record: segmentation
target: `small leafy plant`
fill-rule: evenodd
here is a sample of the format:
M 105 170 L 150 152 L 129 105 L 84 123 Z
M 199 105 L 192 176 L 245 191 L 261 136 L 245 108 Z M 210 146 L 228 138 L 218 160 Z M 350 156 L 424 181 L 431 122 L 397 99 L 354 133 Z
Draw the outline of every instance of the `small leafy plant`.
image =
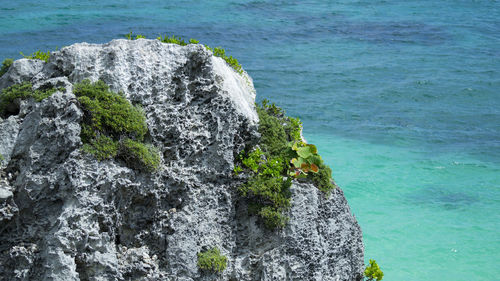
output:
M 317 149 L 315 145 L 311 144 L 307 144 L 301 141 L 295 141 L 294 143 L 290 142 L 289 146 L 294 152 L 296 154 L 294 158 L 291 159 L 292 167 L 290 167 L 290 176 L 297 177 L 306 177 L 308 172 L 318 173 L 319 169 L 318 165 L 320 165 L 322 161 L 321 157 L 317 153 Z
M 37 59 L 42 60 L 46 62 L 49 60 L 50 56 L 50 51 L 44 52 L 39 50 L 29 55 L 26 55 L 21 52 L 20 53 L 24 58 L 29 59 Z
M 13 59 L 9 58 L 5 59 L 2 63 L 2 66 L 0 70 L 0 77 L 4 75 L 8 70 L 13 63 Z
M 211 249 L 206 251 L 201 252 L 197 254 L 198 258 L 197 264 L 200 269 L 205 270 L 216 272 L 221 272 L 225 270 L 227 266 L 227 257 L 221 254 L 219 249 L 216 246 Z
M 9 111 L 10 105 L 17 99 L 26 99 L 33 98 L 35 101 L 39 102 L 53 94 L 58 91 L 65 91 L 65 88 L 52 88 L 33 90 L 32 85 L 30 82 L 26 82 L 19 84 L 15 84 L 7 88 L 3 89 L 0 95 L 0 115 L 5 116 L 9 113 L 13 113 Z
M 366 279 L 370 281 L 374 280 L 378 281 L 382 280 L 384 275 L 378 264 L 377 264 L 375 260 L 370 259 L 369 261 L 370 265 L 366 267 L 365 271 L 364 272 L 365 277 L 369 279 Z

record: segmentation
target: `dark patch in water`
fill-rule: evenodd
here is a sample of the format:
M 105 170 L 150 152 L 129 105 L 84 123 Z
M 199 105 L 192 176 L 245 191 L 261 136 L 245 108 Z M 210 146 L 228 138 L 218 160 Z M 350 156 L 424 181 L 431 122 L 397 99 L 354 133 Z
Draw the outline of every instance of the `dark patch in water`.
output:
M 383 43 L 387 44 L 394 43 L 416 44 L 427 45 L 435 45 L 444 43 L 449 37 L 443 29 L 438 27 L 422 23 L 414 22 L 373 22 L 351 23 L 346 22 L 335 28 L 340 34 L 353 39 L 378 43 Z
M 408 195 L 410 202 L 414 204 L 422 205 L 422 204 L 435 206 L 450 210 L 458 209 L 472 205 L 480 200 L 476 197 L 462 192 L 450 191 L 446 187 L 434 186 L 423 188 Z

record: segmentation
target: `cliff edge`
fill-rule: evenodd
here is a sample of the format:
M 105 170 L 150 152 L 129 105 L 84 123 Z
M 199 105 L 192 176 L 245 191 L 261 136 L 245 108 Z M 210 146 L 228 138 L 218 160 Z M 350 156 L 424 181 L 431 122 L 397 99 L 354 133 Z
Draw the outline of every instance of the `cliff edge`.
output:
M 185 46 L 163 43 L 158 40 L 114 40 L 106 44 L 75 44 L 52 53 L 49 61 L 18 59 L 0 79 L 0 90 L 29 81 L 34 89 L 54 89 L 48 97 L 38 100 L 31 98 L 14 100 L 0 122 L 0 280 L 331 280 L 360 280 L 363 270 L 363 247 L 361 230 L 351 212 L 341 189 L 336 187 L 328 197 L 308 180 L 294 180 L 290 188 L 292 205 L 287 212 L 289 220 L 283 229 L 267 229 L 254 215 L 249 214 L 247 201 L 237 192 L 242 180 L 234 176 L 235 159 L 244 148 L 259 142 L 259 119 L 255 106 L 255 92 L 251 79 L 245 72 L 237 73 L 223 60 L 198 43 Z M 95 82 L 100 80 L 133 104 L 139 106 L 145 117 L 147 131 L 142 140 L 157 149 L 160 163 L 155 171 L 139 168 L 120 158 L 99 159 L 82 149 L 82 127 L 87 113 L 74 91 L 75 85 L 86 79 Z M 201 270 L 198 264 L 198 253 L 216 246 L 227 259 L 227 268 L 220 272 Z

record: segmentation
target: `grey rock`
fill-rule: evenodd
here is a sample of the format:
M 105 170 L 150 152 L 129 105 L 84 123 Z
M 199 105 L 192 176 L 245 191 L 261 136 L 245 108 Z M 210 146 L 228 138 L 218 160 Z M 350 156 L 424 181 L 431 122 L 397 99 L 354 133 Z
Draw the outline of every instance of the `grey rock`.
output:
M 28 59 L 20 59 L 13 62 L 13 64 L 9 67 L 8 71 L 4 75 L 0 77 L 0 89 L 11 86 L 11 85 L 28 81 L 42 70 L 45 64 L 45 62 L 41 60 L 33 59 L 34 60 Z
M 258 118 L 254 107 L 255 93 L 251 79 L 246 73 L 238 74 L 220 58 L 215 57 L 201 45 L 180 46 L 152 40 L 116 40 L 100 45 L 83 43 L 70 46 L 53 53 L 47 63 L 35 60 L 18 60 L 0 80 L 0 89 L 22 81 L 30 81 L 36 88 L 48 85 L 66 88 L 39 103 L 29 99 L 20 103 L 19 114 L 0 121 L 0 151 L 5 157 L 0 174 L 0 280 L 358 280 L 363 269 L 363 248 L 361 231 L 340 189 L 334 190 L 329 198 L 308 182 L 295 182 L 292 187 L 292 207 L 289 212 L 290 222 L 285 229 L 273 231 L 267 230 L 255 217 L 248 215 L 246 203 L 238 194 L 237 188 L 241 181 L 232 175 L 235 155 L 247 145 L 255 144 L 259 136 L 257 132 Z M 115 91 L 120 91 L 133 103 L 141 105 L 146 115 L 149 132 L 146 139 L 160 149 L 162 159 L 161 169 L 153 173 L 134 170 L 117 160 L 99 161 L 81 151 L 80 126 L 83 114 L 73 93 L 72 85 L 85 79 L 103 80 Z M 197 253 L 216 245 L 228 259 L 228 268 L 220 274 L 201 271 L 197 266 Z

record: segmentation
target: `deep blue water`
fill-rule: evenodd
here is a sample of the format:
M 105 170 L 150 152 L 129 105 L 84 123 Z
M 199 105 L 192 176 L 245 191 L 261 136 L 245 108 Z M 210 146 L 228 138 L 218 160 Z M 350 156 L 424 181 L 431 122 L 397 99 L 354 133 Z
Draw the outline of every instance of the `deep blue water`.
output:
M 386 274 L 384 280 L 500 280 L 500 122 L 500 2 L 488 0 L 350 1 L 345 0 L 331 1 L 108 1 L 26 1 L 3 1 L 0 10 L 0 58 L 20 58 L 19 51 L 27 54 L 39 49 L 50 50 L 82 41 L 103 43 L 132 31 L 153 37 L 163 34 L 174 34 L 197 39 L 212 46 L 222 46 L 239 60 L 254 80 L 259 99 L 268 98 L 287 110 L 289 115 L 300 117 L 304 124 L 304 133 L 309 142 L 317 144 L 324 159 L 332 166 L 337 183 L 342 187 L 363 230 L 367 257 L 376 259 Z

